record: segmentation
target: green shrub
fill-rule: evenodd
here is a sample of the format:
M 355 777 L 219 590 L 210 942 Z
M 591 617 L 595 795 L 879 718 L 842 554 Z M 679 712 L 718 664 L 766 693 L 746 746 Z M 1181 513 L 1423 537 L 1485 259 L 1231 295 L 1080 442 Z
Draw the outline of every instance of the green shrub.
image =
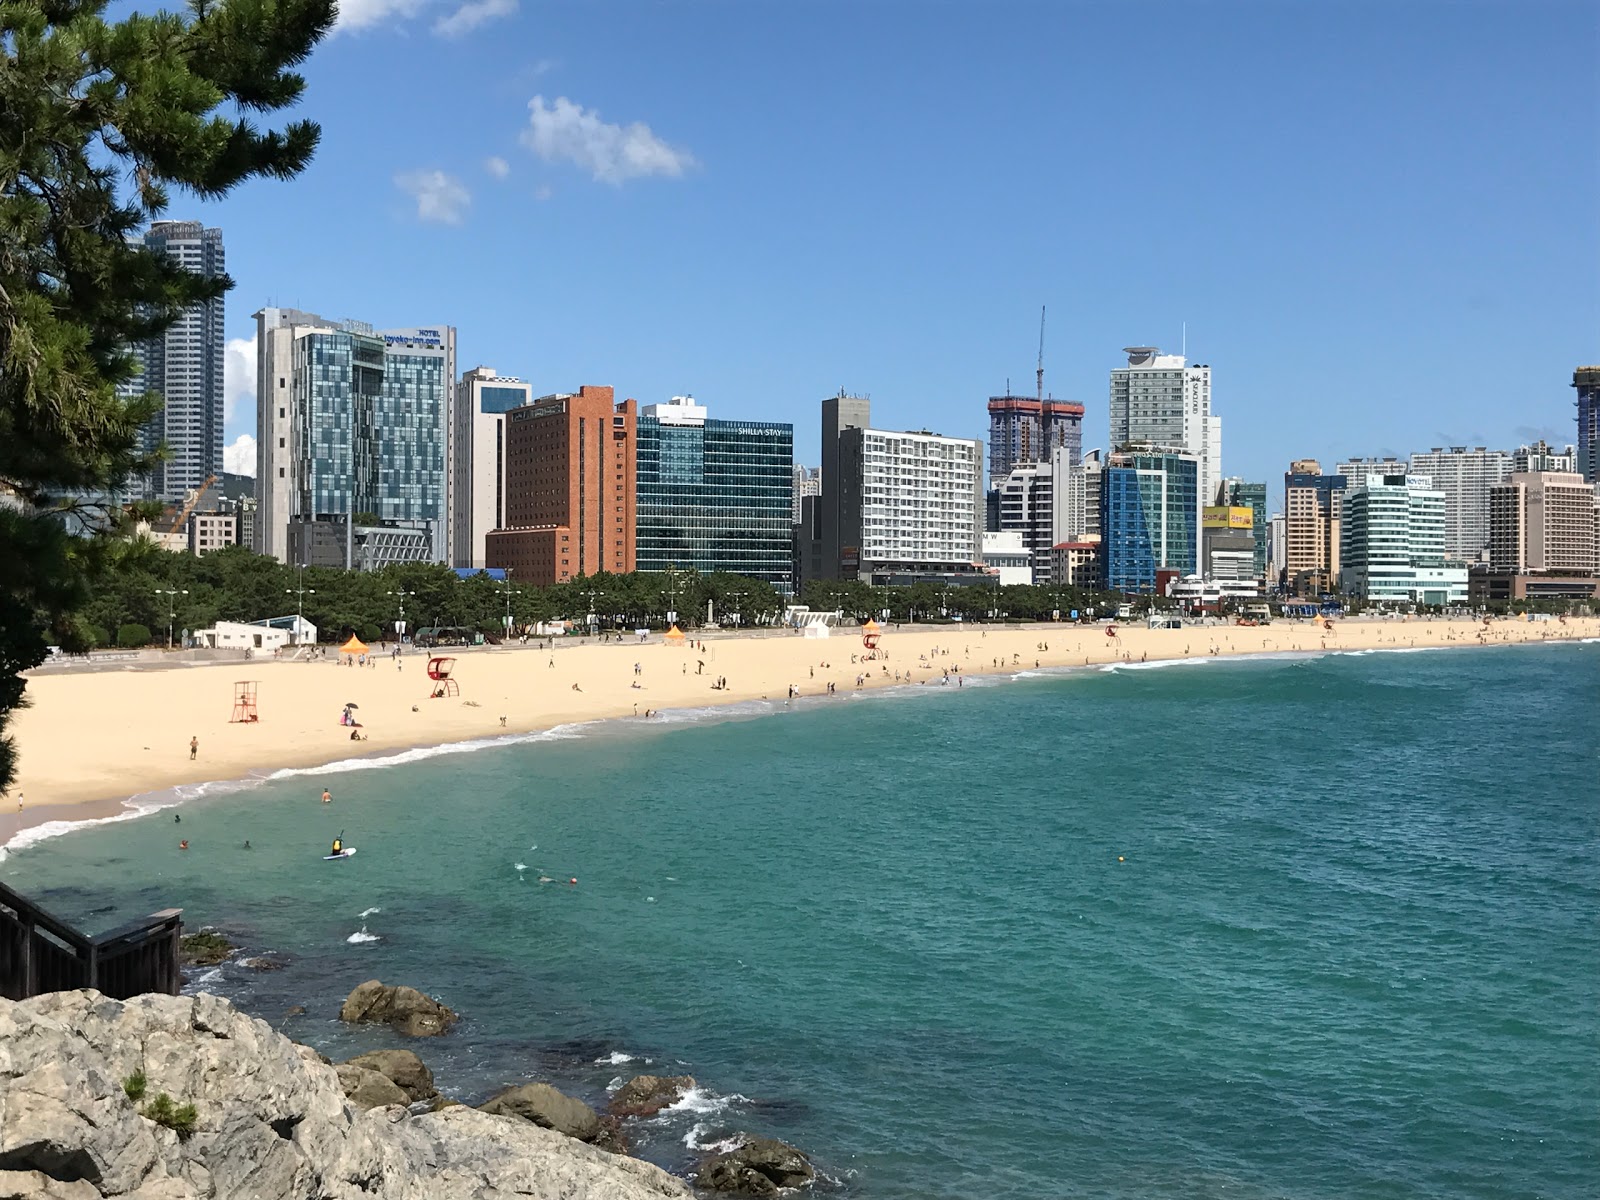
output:
M 158 1124 L 173 1130 L 182 1138 L 188 1136 L 194 1132 L 198 1114 L 194 1104 L 177 1105 L 165 1092 L 159 1094 L 143 1109 L 143 1115 Z
M 81 631 L 85 639 L 91 647 L 97 648 L 106 646 L 110 644 L 110 637 L 104 628 L 91 624 L 82 625 Z
M 145 625 L 134 623 L 126 623 L 118 627 L 117 636 L 117 646 L 124 648 L 138 648 L 148 645 L 151 640 L 151 632 Z
M 124 1080 L 122 1085 L 125 1093 L 130 1100 L 137 1101 L 144 1097 L 147 1085 L 147 1080 L 144 1072 L 140 1069 Z
M 383 639 L 383 630 L 376 624 L 369 623 L 362 626 L 360 632 L 362 641 L 372 645 L 377 643 Z

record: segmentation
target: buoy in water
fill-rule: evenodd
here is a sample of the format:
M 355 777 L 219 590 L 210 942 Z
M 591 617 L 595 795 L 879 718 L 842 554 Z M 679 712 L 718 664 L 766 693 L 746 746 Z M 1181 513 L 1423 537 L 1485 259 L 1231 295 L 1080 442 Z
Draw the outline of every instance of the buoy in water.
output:
M 1123 862 L 1125 861 L 1125 857 L 1123 856 L 1119 856 L 1118 859 L 1119 862 Z
M 578 879 L 576 877 L 569 878 L 569 885 L 575 885 L 578 883 Z

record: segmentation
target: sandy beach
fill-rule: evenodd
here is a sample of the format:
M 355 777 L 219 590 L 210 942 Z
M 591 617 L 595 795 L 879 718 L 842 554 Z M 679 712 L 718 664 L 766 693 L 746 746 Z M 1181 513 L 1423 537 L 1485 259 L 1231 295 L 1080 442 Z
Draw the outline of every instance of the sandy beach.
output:
M 336 655 L 310 662 L 263 660 L 135 668 L 113 663 L 97 670 L 51 667 L 30 674 L 29 705 L 14 721 L 21 776 L 0 810 L 0 844 L 34 824 L 114 815 L 126 799 L 181 785 L 259 775 L 279 768 L 316 766 L 338 760 L 652 712 L 787 697 L 792 684 L 802 698 L 900 684 L 959 687 L 959 677 L 1033 669 L 1247 654 L 1491 645 L 1600 637 L 1600 619 L 1463 621 L 1414 619 L 1291 621 L 1256 627 L 1220 625 L 1164 629 L 1118 626 L 1112 638 L 1101 625 L 957 626 L 885 629 L 879 659 L 866 662 L 859 630 L 837 630 L 825 640 L 772 630 L 744 636 L 720 632 L 680 645 L 578 639 L 458 652 L 459 697 L 432 698 L 425 653 L 410 650 L 397 661 L 381 652 L 368 667 L 347 666 Z M 231 723 L 234 681 L 259 681 L 259 722 Z M 339 716 L 353 702 L 364 740 L 355 743 Z

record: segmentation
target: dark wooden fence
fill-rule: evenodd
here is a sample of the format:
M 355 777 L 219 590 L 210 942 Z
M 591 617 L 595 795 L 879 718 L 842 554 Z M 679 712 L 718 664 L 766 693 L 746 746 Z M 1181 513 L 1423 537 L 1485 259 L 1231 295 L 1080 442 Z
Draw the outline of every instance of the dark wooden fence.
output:
M 177 994 L 181 985 L 179 954 L 182 925 L 180 909 L 167 909 L 93 937 L 85 935 L 0 883 L 0 995 L 16 1001 L 47 992 L 91 987 L 119 1000 L 149 992 Z

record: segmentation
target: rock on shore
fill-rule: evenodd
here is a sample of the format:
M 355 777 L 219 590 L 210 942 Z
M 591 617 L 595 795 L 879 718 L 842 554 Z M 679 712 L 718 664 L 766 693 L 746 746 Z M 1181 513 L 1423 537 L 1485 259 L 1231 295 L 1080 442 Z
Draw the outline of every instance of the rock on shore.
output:
M 459 1020 L 459 1015 L 445 1005 L 411 987 L 386 985 L 377 980 L 369 980 L 354 988 L 341 1007 L 340 1019 L 347 1022 L 370 1022 L 387 1023 L 404 1035 L 417 1037 L 441 1035 Z
M 692 1196 L 686 1185 L 653 1165 L 607 1153 L 536 1125 L 459 1106 L 414 1116 L 398 1104 L 361 1112 L 346 1101 L 338 1073 L 315 1054 L 214 996 L 141 996 L 122 1003 L 88 990 L 47 994 L 22 1003 L 0 1000 L 0 1194 L 86 1200 L 117 1196 L 140 1200 L 303 1200 L 488 1200 L 510 1196 L 568 1200 L 648 1200 Z M 177 1107 L 194 1105 L 194 1130 L 185 1135 L 144 1115 L 163 1094 Z M 422 1082 L 412 1071 L 404 1084 L 369 1066 L 345 1063 L 346 1070 L 367 1071 L 406 1097 Z M 409 1064 L 384 1063 L 401 1076 Z

